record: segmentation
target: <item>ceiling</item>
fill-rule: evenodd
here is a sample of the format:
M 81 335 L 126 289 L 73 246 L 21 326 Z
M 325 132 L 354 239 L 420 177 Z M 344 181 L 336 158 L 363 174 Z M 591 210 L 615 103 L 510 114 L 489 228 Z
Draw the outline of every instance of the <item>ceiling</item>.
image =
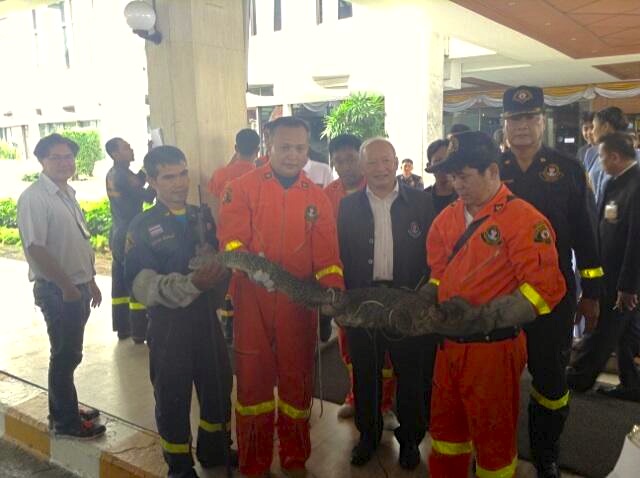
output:
M 636 0 L 452 0 L 456 3 L 481 15 L 491 19 L 554 48 L 575 59 L 637 53 L 640 49 L 640 1 Z

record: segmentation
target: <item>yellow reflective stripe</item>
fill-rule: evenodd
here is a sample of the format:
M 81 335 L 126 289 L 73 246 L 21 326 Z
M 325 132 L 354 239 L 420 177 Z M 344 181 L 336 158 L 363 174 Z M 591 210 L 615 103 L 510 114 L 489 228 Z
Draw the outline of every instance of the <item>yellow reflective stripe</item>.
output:
M 523 283 L 519 288 L 520 292 L 530 301 L 537 311 L 539 315 L 549 314 L 552 311 L 546 302 L 542 297 L 531 285 L 527 283 Z
M 470 454 L 472 451 L 472 441 L 460 442 L 450 442 L 432 439 L 432 450 L 440 454 L 445 455 L 455 455 Z
M 224 250 L 228 252 L 243 247 L 243 243 L 241 241 L 237 240 L 232 240 L 227 243 Z
M 510 464 L 504 467 L 497 470 L 488 470 L 483 468 L 476 462 L 476 474 L 478 478 L 512 478 L 515 474 L 517 466 L 518 460 L 517 455 Z
M 230 430 L 231 425 L 230 422 L 225 424 L 224 423 L 225 427 L 223 431 L 223 423 L 211 423 L 204 420 L 200 418 L 199 427 L 208 432 L 213 433 L 217 432 Z
M 112 305 L 119 305 L 128 304 L 130 299 L 129 297 L 115 297 L 113 298 L 112 299 Z
M 131 301 L 129 304 L 129 309 L 132 310 L 137 311 L 142 310 L 146 310 L 146 308 L 144 304 L 137 302 Z
M 353 370 L 353 366 L 350 362 L 349 364 L 346 364 L 347 370 L 350 372 L 354 371 Z
M 300 409 L 296 408 L 280 399 L 279 398 L 278 405 L 278 410 L 293 419 L 307 419 L 310 415 L 311 409 Z
M 162 438 L 160 438 L 162 448 L 165 451 L 172 454 L 190 454 L 190 443 L 178 444 L 168 442 Z
M 439 286 L 440 284 L 440 280 L 435 278 L 430 278 L 428 282 L 428 283 L 433 284 L 436 286 Z
M 383 368 L 382 371 L 382 375 L 383 379 L 388 379 L 393 378 L 393 368 Z
M 232 310 L 228 310 L 220 309 L 219 312 L 220 316 L 223 317 L 233 317 L 234 315 L 234 311 Z
M 324 277 L 331 274 L 335 274 L 340 276 L 343 277 L 343 272 L 342 268 L 336 265 L 332 265 L 320 270 L 315 274 L 316 280 L 319 280 Z
M 589 279 L 596 278 L 604 276 L 604 272 L 602 267 L 599 267 L 595 268 L 579 270 L 579 275 L 580 273 L 581 278 L 585 278 Z
M 247 416 L 264 414 L 272 412 L 275 410 L 275 400 L 271 400 L 271 401 L 259 403 L 260 404 L 249 406 L 244 406 L 237 402 L 236 405 L 236 410 L 240 415 Z
M 533 399 L 539 404 L 544 407 L 550 410 L 557 410 L 567 406 L 569 401 L 569 393 L 568 391 L 560 398 L 556 400 L 552 400 L 547 398 L 540 393 L 534 388 L 532 387 L 530 394 Z

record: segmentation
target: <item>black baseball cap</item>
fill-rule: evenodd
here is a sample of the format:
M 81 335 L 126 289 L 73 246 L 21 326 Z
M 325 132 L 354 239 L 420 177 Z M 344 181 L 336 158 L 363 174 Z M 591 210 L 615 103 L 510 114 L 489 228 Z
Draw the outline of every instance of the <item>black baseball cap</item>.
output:
M 449 144 L 446 158 L 442 161 L 427 167 L 426 171 L 432 173 L 441 171 L 447 173 L 460 170 L 467 166 L 471 168 L 484 169 L 492 163 L 498 162 L 499 156 L 499 150 L 489 135 L 482 132 L 476 131 L 469 131 L 453 135 L 449 140 Z
M 519 87 L 510 88 L 505 91 L 503 95 L 503 109 L 502 118 L 504 119 L 523 114 L 540 114 L 544 112 L 544 94 L 541 88 L 534 86 L 517 86 Z

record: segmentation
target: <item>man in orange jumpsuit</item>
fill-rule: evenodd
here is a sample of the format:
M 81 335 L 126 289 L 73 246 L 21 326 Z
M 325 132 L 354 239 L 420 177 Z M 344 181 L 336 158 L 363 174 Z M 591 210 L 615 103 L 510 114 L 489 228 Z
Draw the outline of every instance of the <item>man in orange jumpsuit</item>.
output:
M 235 311 L 235 358 L 237 381 L 237 397 L 236 410 L 240 471 L 247 476 L 267 476 L 272 462 L 276 407 L 281 466 L 288 476 L 307 476 L 304 467 L 310 453 L 309 421 L 317 321 L 315 312 L 293 303 L 283 294 L 272 291 L 273 283 L 266 272 L 260 271 L 250 279 L 238 274 L 234 275 L 233 296 Z M 274 121 L 270 163 L 231 182 L 223 194 L 220 216 L 219 240 L 225 251 L 243 250 L 262 254 L 297 277 L 307 279 L 314 278 L 327 287 L 344 288 L 342 267 L 339 257 L 335 219 L 329 202 L 322 190 L 311 182 L 301 171 L 307 160 L 310 130 L 304 121 L 291 117 L 283 117 Z M 274 400 L 274 386 L 278 386 L 278 401 Z
M 499 315 L 533 318 L 550 312 L 566 293 L 566 285 L 559 267 L 557 252 L 554 245 L 555 235 L 547 219 L 529 204 L 514 197 L 500 181 L 497 148 L 488 136 L 479 132 L 463 132 L 451 138 L 447 159 L 429 169 L 451 173 L 459 199 L 441 212 L 432 225 L 427 241 L 428 262 L 432 272 L 429 287 L 437 286 L 437 294 L 440 304 L 456 296 Z M 476 454 L 476 472 L 479 477 L 509 478 L 514 476 L 517 464 L 517 429 L 520 377 L 527 359 L 525 336 L 519 328 L 511 327 L 496 330 L 488 334 L 454 339 L 445 338 L 437 353 L 433 384 L 433 396 L 430 428 L 432 448 L 429 460 L 430 476 L 434 478 L 467 478 L 472 448 Z
M 324 188 L 325 193 L 329 199 L 335 216 L 337 218 L 340 202 L 348 194 L 361 190 L 365 187 L 366 182 L 359 166 L 359 151 L 362 141 L 356 136 L 349 134 L 337 135 L 330 141 L 329 146 L 330 160 L 339 177 Z M 338 417 L 344 419 L 353 417 L 355 412 L 353 390 L 353 369 L 348 347 L 346 334 L 343 328 L 338 328 L 338 342 L 342 359 L 348 369 L 350 388 L 343 405 L 338 411 Z M 385 365 L 382 370 L 383 380 L 381 410 L 384 415 L 391 411 L 393 404 L 396 383 L 393 374 L 393 370 L 389 354 L 385 353 Z M 395 416 L 393 421 L 397 423 Z

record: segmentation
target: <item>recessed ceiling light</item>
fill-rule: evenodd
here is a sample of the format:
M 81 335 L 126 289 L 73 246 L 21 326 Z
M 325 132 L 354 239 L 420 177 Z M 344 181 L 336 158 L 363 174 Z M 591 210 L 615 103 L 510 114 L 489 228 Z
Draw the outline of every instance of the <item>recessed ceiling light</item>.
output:
M 575 41 L 578 40 L 574 37 L 570 38 L 571 41 Z
M 513 7 L 513 6 L 517 5 L 517 2 L 513 1 L 510 2 L 509 3 L 508 1 L 507 6 Z

